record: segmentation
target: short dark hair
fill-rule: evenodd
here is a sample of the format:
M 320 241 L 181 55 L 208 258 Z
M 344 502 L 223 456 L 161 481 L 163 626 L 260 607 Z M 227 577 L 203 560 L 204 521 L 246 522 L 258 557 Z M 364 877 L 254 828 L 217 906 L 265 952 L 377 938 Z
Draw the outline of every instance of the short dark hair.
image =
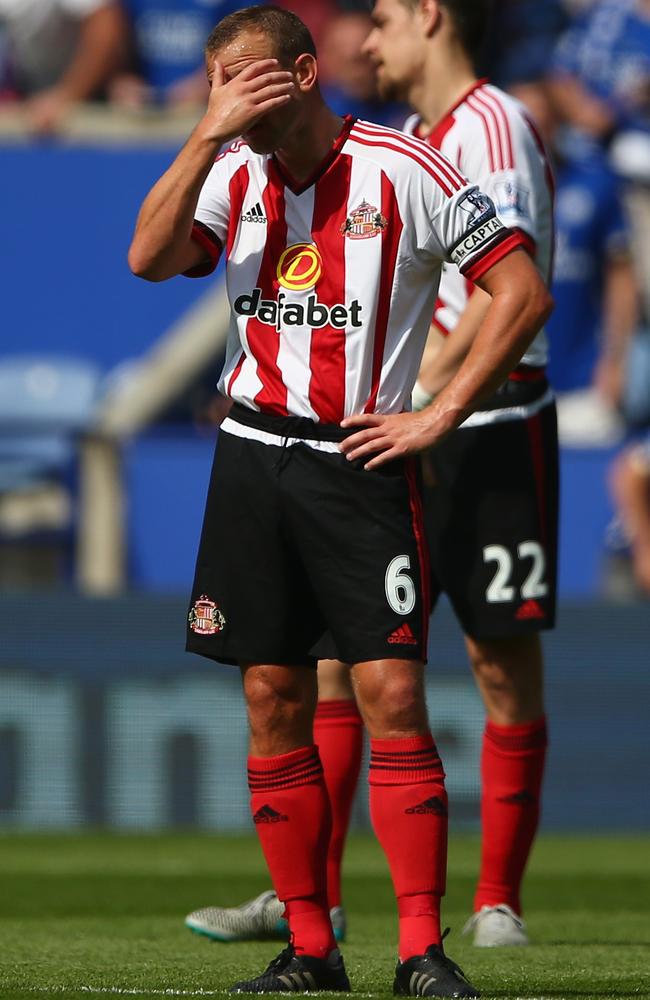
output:
M 439 0 L 449 12 L 462 45 L 465 50 L 474 62 L 478 61 L 486 44 L 490 28 L 493 10 L 493 0 Z
M 250 30 L 259 32 L 269 37 L 274 44 L 275 52 L 281 64 L 290 65 L 302 54 L 306 53 L 316 56 L 316 49 L 311 33 L 299 17 L 292 12 L 273 5 L 255 5 L 238 10 L 224 17 L 213 29 L 206 43 L 206 53 L 210 54 L 219 50 L 233 41 L 244 31 Z
M 494 5 L 493 0 L 440 0 L 441 5 L 445 7 L 450 15 L 461 43 L 463 47 L 474 63 L 479 61 L 488 38 Z M 401 0 L 414 10 L 419 4 L 419 0 Z

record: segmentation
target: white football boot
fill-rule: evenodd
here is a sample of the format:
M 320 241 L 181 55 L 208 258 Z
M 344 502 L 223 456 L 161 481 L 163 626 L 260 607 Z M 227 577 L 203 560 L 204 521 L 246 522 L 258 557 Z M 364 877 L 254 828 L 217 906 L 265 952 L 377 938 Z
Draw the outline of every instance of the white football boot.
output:
M 193 932 L 207 937 L 215 941 L 227 942 L 274 938 L 288 939 L 288 923 L 283 919 L 284 905 L 273 890 L 267 890 L 258 896 L 236 907 L 229 908 L 209 906 L 192 912 L 185 919 L 185 925 Z
M 207 937 L 214 941 L 227 942 L 266 939 L 279 939 L 288 940 L 289 934 L 288 924 L 284 917 L 284 905 L 273 890 L 268 890 L 237 907 L 228 908 L 210 906 L 192 912 L 185 919 L 185 925 L 193 932 Z M 330 912 L 334 934 L 337 941 L 344 941 L 346 933 L 346 916 L 343 907 L 338 906 L 332 908 Z
M 493 906 L 484 905 L 481 910 L 473 914 L 463 928 L 462 934 L 474 933 L 473 944 L 478 947 L 521 946 L 529 944 L 524 921 L 506 903 Z

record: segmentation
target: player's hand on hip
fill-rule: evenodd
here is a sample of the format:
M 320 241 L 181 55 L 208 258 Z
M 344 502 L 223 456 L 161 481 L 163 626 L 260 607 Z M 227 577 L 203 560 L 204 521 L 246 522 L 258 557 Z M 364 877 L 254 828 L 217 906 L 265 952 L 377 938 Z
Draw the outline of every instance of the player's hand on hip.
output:
M 288 102 L 295 91 L 292 72 L 281 69 L 277 59 L 266 59 L 253 62 L 231 79 L 226 78 L 223 66 L 215 59 L 212 65 L 210 78 L 211 90 L 206 113 L 201 124 L 209 137 L 225 142 L 241 134 L 249 128 L 262 116 Z
M 344 429 L 360 428 L 360 430 L 346 438 L 340 445 L 341 450 L 350 461 L 371 457 L 364 465 L 365 469 L 370 470 L 388 462 L 422 451 L 440 440 L 446 432 L 431 423 L 429 415 L 425 418 L 422 413 L 403 413 L 391 415 L 371 414 L 359 414 L 344 419 L 341 424 Z

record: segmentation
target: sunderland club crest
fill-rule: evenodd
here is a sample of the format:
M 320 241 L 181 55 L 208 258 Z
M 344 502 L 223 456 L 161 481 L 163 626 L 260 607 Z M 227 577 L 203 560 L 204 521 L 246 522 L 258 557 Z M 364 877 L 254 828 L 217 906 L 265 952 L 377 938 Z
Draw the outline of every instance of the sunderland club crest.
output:
M 204 594 L 195 602 L 189 612 L 188 621 L 190 629 L 197 634 L 202 635 L 212 635 L 223 630 L 226 622 L 225 617 L 214 601 L 213 601 Z
M 341 227 L 341 234 L 350 239 L 357 240 L 372 238 L 383 232 L 387 226 L 387 220 L 378 209 L 370 204 L 364 199 L 357 208 L 352 211 Z

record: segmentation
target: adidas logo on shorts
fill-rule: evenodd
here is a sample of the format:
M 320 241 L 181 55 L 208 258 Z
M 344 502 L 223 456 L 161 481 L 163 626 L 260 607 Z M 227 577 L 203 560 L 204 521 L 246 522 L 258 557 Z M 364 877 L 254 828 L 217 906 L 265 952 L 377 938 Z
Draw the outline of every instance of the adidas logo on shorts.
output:
M 516 613 L 515 618 L 521 621 L 536 619 L 542 619 L 546 617 L 545 613 L 539 603 L 534 600 L 528 600 L 520 606 Z
M 260 203 L 258 201 L 247 213 L 241 214 L 241 222 L 262 223 L 266 223 L 267 219 Z
M 405 623 L 397 628 L 389 635 L 387 640 L 389 644 L 400 644 L 417 645 L 418 641 L 415 637 L 408 623 Z

